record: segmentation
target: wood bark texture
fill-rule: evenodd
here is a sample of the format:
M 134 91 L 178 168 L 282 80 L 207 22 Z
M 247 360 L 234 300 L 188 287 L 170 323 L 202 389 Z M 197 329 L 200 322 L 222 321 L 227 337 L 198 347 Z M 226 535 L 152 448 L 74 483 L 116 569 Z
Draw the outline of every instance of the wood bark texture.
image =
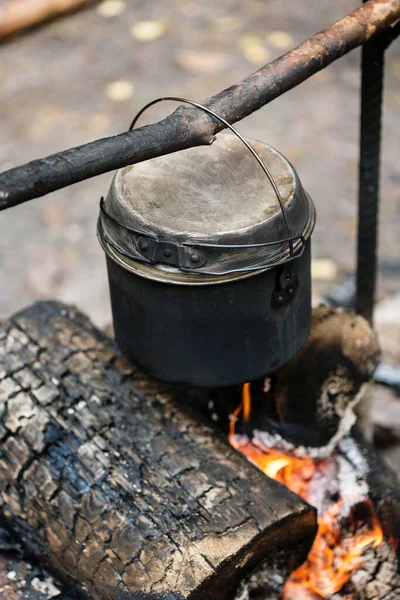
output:
M 333 600 L 345 600 L 352 597 L 358 600 L 397 600 L 400 596 L 400 581 L 398 573 L 398 562 L 395 551 L 389 541 L 385 541 L 384 543 L 376 547 L 372 547 L 366 550 L 363 555 L 363 565 L 352 577 L 350 581 L 344 588 L 340 594 L 334 595 Z
M 48 565 L 65 581 L 79 585 L 95 600 L 184 599 L 228 599 L 240 576 L 270 554 L 285 546 L 293 565 L 302 561 L 312 542 L 316 528 L 315 511 L 284 487 L 268 478 L 239 454 L 210 426 L 176 402 L 174 390 L 145 377 L 117 354 L 111 341 L 93 327 L 87 318 L 73 308 L 56 303 L 39 303 L 2 323 L 0 357 L 0 494 L 3 517 L 39 560 Z
M 159 123 L 115 136 L 99 140 L 49 156 L 9 170 L 0 174 L 0 211 L 91 177 L 132 164 L 195 146 L 211 144 L 215 135 L 225 127 L 200 110 L 189 108 L 180 108 L 171 115 Z M 239 121 L 294 87 L 372 37 L 381 34 L 400 18 L 400 0 L 371 0 L 290 51 L 231 87 L 204 101 L 205 105 L 232 124 Z

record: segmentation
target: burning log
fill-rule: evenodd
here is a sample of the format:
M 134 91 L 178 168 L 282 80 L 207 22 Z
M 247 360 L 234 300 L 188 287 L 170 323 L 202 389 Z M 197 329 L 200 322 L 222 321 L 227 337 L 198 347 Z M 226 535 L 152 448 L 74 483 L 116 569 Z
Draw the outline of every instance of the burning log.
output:
M 318 461 L 307 458 L 299 458 L 267 449 L 262 450 L 249 441 L 239 438 L 233 441 L 239 449 L 262 469 L 265 473 L 284 484 L 318 509 L 318 532 L 306 561 L 287 578 L 279 598 L 285 600 L 396 600 L 400 591 L 399 564 L 397 547 L 400 529 L 400 492 L 398 483 L 368 444 L 355 433 L 356 437 L 347 436 L 340 442 L 334 455 L 328 459 Z M 273 571 L 268 569 L 251 580 L 243 583 L 236 600 L 249 600 L 255 596 L 260 600 L 276 600 L 278 596 L 271 593 Z M 258 590 L 256 596 L 251 595 L 253 590 Z
M 355 432 L 350 436 L 349 431 L 355 419 L 351 411 L 357 400 L 363 385 L 371 376 L 379 354 L 375 336 L 365 320 L 348 312 L 321 307 L 315 311 L 309 340 L 299 355 L 267 382 L 260 399 L 260 386 L 243 385 L 241 404 L 232 414 L 242 418 L 242 432 L 247 430 L 248 435 L 236 435 L 237 423 L 231 419 L 230 442 L 268 475 L 286 486 L 318 509 L 318 533 L 305 563 L 292 573 L 285 583 L 280 599 L 287 600 L 372 600 L 397 598 L 400 588 L 396 550 L 400 534 L 400 493 L 396 479 L 383 464 L 371 448 Z M 256 597 L 265 600 L 276 598 L 269 591 L 269 570 L 265 586 L 256 583 L 260 592 Z M 251 600 L 251 585 L 247 582 L 236 600 Z M 252 399 L 251 388 L 258 389 L 259 398 L 255 404 Z
M 267 555 L 275 556 L 279 549 L 285 548 L 285 561 L 294 567 L 303 560 L 315 534 L 315 511 L 283 486 L 269 479 L 230 447 L 218 433 L 176 402 L 178 391 L 146 378 L 117 354 L 111 341 L 93 327 L 86 317 L 74 309 L 55 303 L 39 303 L 3 323 L 0 332 L 1 347 L 0 380 L 0 486 L 1 512 L 14 531 L 39 560 L 48 565 L 64 581 L 86 590 L 94 600 L 164 600 L 212 598 L 216 600 L 230 598 L 240 577 Z
M 317 447 L 318 456 L 329 456 L 344 434 L 350 430 L 355 421 L 353 409 L 360 399 L 364 384 L 370 380 L 378 363 L 380 353 L 376 337 L 369 323 L 363 318 L 350 311 L 342 309 L 321 306 L 314 309 L 310 335 L 306 344 L 298 355 L 285 366 L 278 371 L 274 388 L 274 395 L 279 424 L 275 421 L 275 431 L 297 446 Z M 307 451 L 308 456 L 314 452 Z
M 332 600 L 346 600 L 346 598 L 355 598 L 359 600 L 397 600 L 400 596 L 400 581 L 398 573 L 398 563 L 395 552 L 392 546 L 388 541 L 375 547 L 371 547 L 366 550 L 363 555 L 363 563 L 361 568 L 354 574 L 349 582 L 340 593 L 333 596 Z
M 341 308 L 330 308 L 322 306 L 313 310 L 311 329 L 306 345 L 292 360 L 266 380 L 246 385 L 241 403 L 241 389 L 227 388 L 214 392 L 205 410 L 212 413 L 213 419 L 218 421 L 223 429 L 229 422 L 229 415 L 233 415 L 233 422 L 239 415 L 240 423 L 235 427 L 231 419 L 231 429 L 235 428 L 236 432 L 248 434 L 260 446 L 293 453 L 299 457 L 322 458 L 330 456 L 342 437 L 351 429 L 356 419 L 353 409 L 362 396 L 365 384 L 371 379 L 379 358 L 379 348 L 375 334 L 365 319 Z M 251 393 L 251 408 L 247 396 L 247 392 Z

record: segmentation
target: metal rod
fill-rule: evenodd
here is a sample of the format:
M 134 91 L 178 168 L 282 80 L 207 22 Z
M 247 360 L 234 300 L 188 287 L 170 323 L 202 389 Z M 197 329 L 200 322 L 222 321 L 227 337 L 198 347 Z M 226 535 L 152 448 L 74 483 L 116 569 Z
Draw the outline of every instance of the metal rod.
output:
M 360 132 L 358 220 L 357 266 L 356 285 L 356 312 L 363 316 L 372 324 L 376 289 L 379 200 L 381 136 L 382 105 L 384 70 L 385 41 L 379 37 L 367 42 L 362 48 L 361 81 L 361 107 Z
M 161 122 L 110 138 L 106 138 L 40 159 L 4 172 L 0 176 L 0 211 L 91 177 L 129 165 L 190 147 L 213 143 L 215 134 L 224 128 L 223 123 L 216 123 L 212 118 L 195 108 L 180 108 Z M 365 4 L 292 50 L 243 80 L 204 102 L 205 106 L 224 117 L 230 123 L 237 122 L 301 83 L 339 58 L 388 28 L 400 18 L 400 0 L 369 0 Z

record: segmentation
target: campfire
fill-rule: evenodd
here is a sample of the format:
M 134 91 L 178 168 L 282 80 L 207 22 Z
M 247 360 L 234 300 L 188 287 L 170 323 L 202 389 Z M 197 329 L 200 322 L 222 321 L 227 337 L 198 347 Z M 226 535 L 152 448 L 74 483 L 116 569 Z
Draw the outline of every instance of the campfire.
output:
M 320 599 L 327 600 L 344 588 L 354 574 L 361 568 L 365 551 L 378 546 L 384 543 L 384 535 L 377 515 L 362 486 L 348 483 L 347 489 L 342 490 L 334 483 L 340 478 L 341 458 L 336 453 L 327 459 L 316 460 L 306 456 L 301 458 L 267 448 L 245 436 L 235 434 L 235 424 L 240 415 L 245 423 L 250 419 L 251 403 L 250 384 L 245 383 L 242 392 L 242 401 L 230 418 L 229 442 L 268 476 L 284 485 L 318 509 L 318 531 L 313 545 L 305 562 L 291 574 L 284 586 L 281 597 L 282 600 L 311 600 Z M 352 594 L 341 596 L 347 600 L 356 600 L 355 596 Z
M 315 309 L 309 342 L 291 362 L 271 375 L 268 384 L 254 383 L 216 390 L 169 386 L 147 376 L 120 356 L 111 342 L 74 308 L 54 303 L 39 303 L 4 322 L 0 350 L 4 357 L 4 375 L 0 382 L 0 435 L 3 453 L 0 459 L 1 517 L 21 547 L 31 548 L 38 563 L 49 568 L 78 600 L 88 596 L 94 600 L 279 600 L 397 600 L 400 587 L 397 556 L 389 537 L 400 539 L 400 497 L 395 483 L 368 448 L 347 429 L 354 400 L 376 361 L 376 342 L 366 321 L 340 310 Z M 221 429 L 233 411 L 229 444 Z M 214 397 L 213 423 L 203 418 Z M 316 439 L 321 444 L 312 448 L 306 444 Z M 306 435 L 318 428 L 318 437 Z M 285 425 L 292 438 L 284 437 Z

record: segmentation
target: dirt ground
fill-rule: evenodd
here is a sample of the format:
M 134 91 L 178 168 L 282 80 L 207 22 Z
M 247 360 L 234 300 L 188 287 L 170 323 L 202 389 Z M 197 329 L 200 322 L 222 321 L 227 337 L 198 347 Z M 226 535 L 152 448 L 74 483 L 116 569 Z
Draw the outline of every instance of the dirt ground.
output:
M 154 0 L 150 2 L 114 0 L 115 17 L 105 16 L 105 11 L 94 6 L 0 45 L 0 103 L 1 109 L 0 166 L 2 170 L 62 149 L 125 130 L 136 111 L 147 101 L 164 94 L 182 95 L 200 101 L 235 82 L 357 6 L 354 0 L 263 0 L 197 0 Z M 313 238 L 314 257 L 334 259 L 340 270 L 353 270 L 355 254 L 357 145 L 359 102 L 359 50 L 348 56 L 238 125 L 243 133 L 266 141 L 281 150 L 294 164 L 317 206 L 318 222 Z M 6 316 L 39 298 L 56 298 L 75 303 L 102 326 L 111 320 L 104 257 L 94 234 L 100 196 L 106 193 L 112 176 L 108 174 L 0 214 L 0 316 Z M 380 255 L 398 262 L 400 243 L 398 232 L 400 166 L 398 161 L 400 118 L 400 42 L 388 52 L 385 105 L 381 234 Z M 141 122 L 157 120 L 172 110 L 172 105 L 154 107 Z M 142 21 L 153 21 L 147 31 Z

